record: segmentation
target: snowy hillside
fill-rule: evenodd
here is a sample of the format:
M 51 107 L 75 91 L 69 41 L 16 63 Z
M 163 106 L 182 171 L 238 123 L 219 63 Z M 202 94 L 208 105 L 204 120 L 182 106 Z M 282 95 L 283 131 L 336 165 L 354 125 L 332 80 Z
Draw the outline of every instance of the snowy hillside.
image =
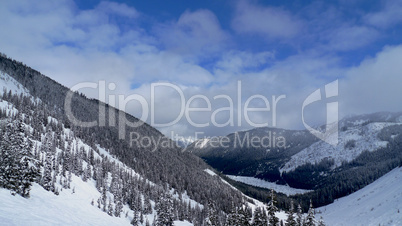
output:
M 328 225 L 402 225 L 402 167 L 393 170 L 380 178 L 371 184 L 356 192 L 348 196 L 339 199 L 330 205 L 317 209 L 318 212 L 323 212 L 317 216 L 322 216 Z
M 97 206 L 96 202 L 102 195 L 96 187 L 96 181 L 90 177 L 86 182 L 82 178 L 72 174 L 68 188 L 61 184 L 55 183 L 56 190 L 60 194 L 56 195 L 50 191 L 46 191 L 43 187 L 36 183 L 33 184 L 30 194 L 30 198 L 26 199 L 18 195 L 12 197 L 9 190 L 0 189 L 0 221 L 0 225 L 130 225 L 134 212 L 130 209 L 128 205 L 123 205 L 121 217 L 110 216 Z M 153 183 L 143 178 L 137 173 L 117 159 L 109 154 L 109 152 L 97 144 L 97 148 L 93 155 L 96 161 L 100 160 L 112 162 L 121 169 L 129 172 L 131 176 L 136 177 L 140 180 L 146 181 L 150 186 L 155 187 Z M 82 151 L 89 156 L 91 147 L 74 136 L 70 129 L 64 129 L 62 136 L 65 139 L 71 139 L 68 145 L 66 141 L 66 148 L 70 146 Z M 151 200 L 152 209 L 152 213 L 144 216 L 144 222 L 153 222 L 156 216 L 155 206 L 155 202 Z M 181 195 L 181 200 L 191 204 L 192 208 L 198 205 L 199 209 L 204 207 L 190 198 L 185 193 Z M 170 192 L 174 199 L 178 200 L 180 195 L 172 188 Z M 33 145 L 39 149 L 43 146 L 42 142 L 33 140 Z M 112 186 L 112 174 L 108 172 L 107 186 Z M 115 198 L 112 192 L 106 192 L 107 200 L 113 200 Z M 176 221 L 177 225 L 192 225 L 192 224 L 184 222 Z M 53 181 L 62 181 L 62 176 L 55 176 Z M 83 168 L 91 168 L 87 162 L 83 161 Z M 56 153 L 60 154 L 64 151 L 56 147 Z M 48 121 L 53 121 L 57 122 L 56 118 Z M 44 158 L 44 153 L 41 152 L 42 158 Z M 21 218 L 21 213 L 25 213 Z
M 123 218 L 111 217 L 103 212 L 95 206 L 90 205 L 92 199 L 97 199 L 100 195 L 93 183 L 85 183 L 80 179 L 74 176 L 72 184 L 75 188 L 75 193 L 72 193 L 72 189 L 64 190 L 57 196 L 51 192 L 47 191 L 37 184 L 34 184 L 31 193 L 31 197 L 27 199 L 20 196 L 12 196 L 8 190 L 0 189 L 0 198 L 2 205 L 0 205 L 0 225 L 88 225 L 130 225 L 129 218 Z
M 302 194 L 312 191 L 310 190 L 298 189 L 285 185 L 279 185 L 275 183 L 252 177 L 240 176 L 227 175 L 230 179 L 250 185 L 257 187 L 265 188 L 269 189 L 273 189 L 274 191 L 288 195 Z
M 31 193 L 31 197 L 27 199 L 20 196 L 12 196 L 8 190 L 0 189 L 0 198 L 2 205 L 0 205 L 0 225 L 5 225 L 9 226 L 16 225 L 60 225 L 64 225 L 68 226 L 73 225 L 95 225 L 99 226 L 120 225 L 131 225 L 130 220 L 131 216 L 121 218 L 109 216 L 95 206 L 90 205 L 92 199 L 97 199 L 100 195 L 95 186 L 94 180 L 88 183 L 83 182 L 80 178 L 73 176 L 72 186 L 76 188 L 74 194 L 70 189 L 61 191 L 59 195 L 55 196 L 52 192 L 47 191 L 37 184 L 34 184 Z M 186 221 L 175 221 L 175 225 L 193 225 Z M 129 208 L 125 206 L 122 212 L 130 212 Z M 154 218 L 153 213 L 148 218 Z
M 18 94 L 18 95 L 22 94 L 25 95 L 29 95 L 29 91 L 12 77 L 5 73 L 0 71 L 0 91 L 2 92 L 6 89 L 8 93 L 10 91 L 14 94 Z
M 294 170 L 294 169 L 307 163 L 315 164 L 325 159 L 334 160 L 335 163 L 334 168 L 339 167 L 343 161 L 349 162 L 354 159 L 366 150 L 373 151 L 386 146 L 388 142 L 379 140 L 378 135 L 383 128 L 395 125 L 401 125 L 401 123 L 382 123 L 382 122 L 363 124 L 365 122 L 360 122 L 344 131 L 340 131 L 339 136 L 339 142 L 335 147 L 323 141 L 319 141 L 304 149 L 298 153 L 292 156 L 290 160 L 280 169 L 280 172 L 288 172 Z

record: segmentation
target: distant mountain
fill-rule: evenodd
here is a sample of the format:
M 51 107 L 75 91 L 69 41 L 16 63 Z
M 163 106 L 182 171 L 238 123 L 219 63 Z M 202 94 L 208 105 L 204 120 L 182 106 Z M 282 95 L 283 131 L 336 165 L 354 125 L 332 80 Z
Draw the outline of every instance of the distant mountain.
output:
M 312 144 L 318 140 L 312 134 L 307 131 L 286 130 L 275 128 L 257 128 L 252 130 L 239 132 L 230 134 L 225 137 L 218 137 L 217 139 L 209 140 L 202 139 L 195 142 L 187 147 L 186 150 L 204 159 L 209 164 L 218 170 L 225 174 L 233 175 L 252 176 L 259 178 L 266 179 L 270 181 L 276 181 L 280 180 L 280 174 L 278 169 L 290 159 L 289 158 Z M 274 143 L 279 141 L 277 137 L 284 137 L 286 141 L 285 146 Z M 252 138 L 259 138 L 265 143 L 256 142 L 254 146 L 251 141 Z M 226 138 L 229 142 L 224 142 Z
M 339 123 L 339 142 L 337 146 L 332 146 L 327 143 L 316 138 L 307 130 L 296 131 L 273 128 L 259 128 L 230 134 L 226 136 L 209 139 L 201 139 L 188 146 L 186 150 L 199 156 L 221 173 L 228 175 L 254 177 L 279 184 L 301 189 L 311 189 L 315 192 L 294 196 L 301 200 L 312 198 L 316 207 L 330 203 L 335 199 L 351 193 L 372 182 L 394 168 L 402 164 L 402 113 L 379 112 L 378 113 L 345 117 Z M 278 145 L 281 140 L 285 140 L 286 145 Z M 257 142 L 249 146 L 253 139 Z M 249 189 L 244 188 L 243 190 L 246 194 Z M 265 137 L 265 143 L 261 142 Z

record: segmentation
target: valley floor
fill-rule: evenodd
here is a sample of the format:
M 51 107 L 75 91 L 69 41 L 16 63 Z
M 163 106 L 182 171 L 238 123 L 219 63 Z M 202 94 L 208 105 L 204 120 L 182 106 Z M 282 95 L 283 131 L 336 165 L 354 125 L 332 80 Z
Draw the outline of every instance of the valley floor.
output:
M 226 176 L 233 180 L 257 187 L 265 188 L 268 189 L 272 189 L 277 192 L 282 193 L 289 196 L 289 195 L 302 194 L 313 191 L 309 190 L 293 188 L 287 185 L 279 185 L 275 183 L 252 177 L 241 176 L 227 175 Z

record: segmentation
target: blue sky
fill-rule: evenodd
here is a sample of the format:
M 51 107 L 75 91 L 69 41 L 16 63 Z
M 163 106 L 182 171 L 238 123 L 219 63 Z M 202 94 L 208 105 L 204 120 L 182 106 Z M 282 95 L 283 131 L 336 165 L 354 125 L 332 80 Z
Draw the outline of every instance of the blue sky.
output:
M 302 129 L 301 108 L 304 99 L 312 92 L 335 80 L 339 79 L 339 116 L 384 111 L 401 111 L 400 102 L 402 78 L 401 73 L 402 45 L 402 2 L 397 0 L 377 1 L 358 0 L 354 1 L 250 1 L 240 0 L 212 1 L 156 1 L 85 1 L 63 0 L 58 1 L 42 0 L 36 1 L 20 0 L 15 1 L 0 1 L 0 51 L 40 71 L 44 74 L 69 87 L 81 82 L 96 82 L 100 80 L 116 84 L 116 89 L 109 94 L 128 96 L 132 94 L 142 95 L 150 103 L 150 84 L 157 82 L 170 82 L 181 88 L 187 100 L 194 95 L 206 95 L 212 102 L 211 111 L 225 106 L 224 102 L 212 98 L 218 95 L 227 95 L 234 99 L 237 95 L 237 80 L 242 82 L 242 105 L 251 95 L 261 95 L 270 100 L 272 96 L 287 95 L 279 106 L 277 127 Z M 175 125 L 157 128 L 168 135 L 171 131 L 180 135 L 193 136 L 195 132 L 201 131 L 208 135 L 221 135 L 235 131 L 253 128 L 247 124 L 220 127 L 210 126 L 195 128 L 183 117 Z M 167 89 L 161 90 L 155 101 L 157 108 L 155 112 L 156 121 L 167 122 L 175 118 L 180 108 L 178 93 Z M 309 110 L 308 119 L 311 124 L 319 125 L 325 123 L 325 103 L 315 105 Z M 252 113 L 253 120 L 261 122 L 268 121 L 272 127 L 272 112 Z M 141 118 L 141 106 L 133 102 L 125 110 Z M 193 120 L 201 122 L 211 122 L 211 114 L 194 113 Z M 93 90 L 81 90 L 89 96 L 97 98 L 97 92 Z M 258 108 L 264 103 L 256 99 L 249 104 Z M 228 117 L 228 112 L 220 112 L 219 117 L 222 122 Z M 192 106 L 206 106 L 202 101 L 194 102 Z M 150 115 L 143 120 L 151 122 Z M 239 112 L 234 111 L 234 119 Z

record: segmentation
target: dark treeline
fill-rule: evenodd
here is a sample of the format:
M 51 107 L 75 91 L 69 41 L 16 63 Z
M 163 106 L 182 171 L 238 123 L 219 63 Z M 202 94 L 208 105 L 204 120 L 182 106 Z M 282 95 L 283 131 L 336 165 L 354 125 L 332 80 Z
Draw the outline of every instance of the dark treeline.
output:
M 365 151 L 352 161 L 343 163 L 341 167 L 331 170 L 333 164 L 333 160 L 324 160 L 316 165 L 308 164 L 301 166 L 290 172 L 286 173 L 284 172 L 282 176 L 290 186 L 307 189 L 314 189 L 314 192 L 298 195 L 288 197 L 282 194 L 278 194 L 278 207 L 285 209 L 289 209 L 291 200 L 300 204 L 304 212 L 309 209 L 308 202 L 312 200 L 313 205 L 317 207 L 323 206 L 331 203 L 336 199 L 346 196 L 356 191 L 373 182 L 396 167 L 402 167 L 402 125 L 395 125 L 383 129 L 378 135 L 381 140 L 388 141 L 387 147 L 372 151 Z M 267 201 L 269 196 L 269 190 L 248 185 L 225 178 L 233 185 L 247 195 L 262 201 Z M 315 172 L 326 172 L 326 177 Z

